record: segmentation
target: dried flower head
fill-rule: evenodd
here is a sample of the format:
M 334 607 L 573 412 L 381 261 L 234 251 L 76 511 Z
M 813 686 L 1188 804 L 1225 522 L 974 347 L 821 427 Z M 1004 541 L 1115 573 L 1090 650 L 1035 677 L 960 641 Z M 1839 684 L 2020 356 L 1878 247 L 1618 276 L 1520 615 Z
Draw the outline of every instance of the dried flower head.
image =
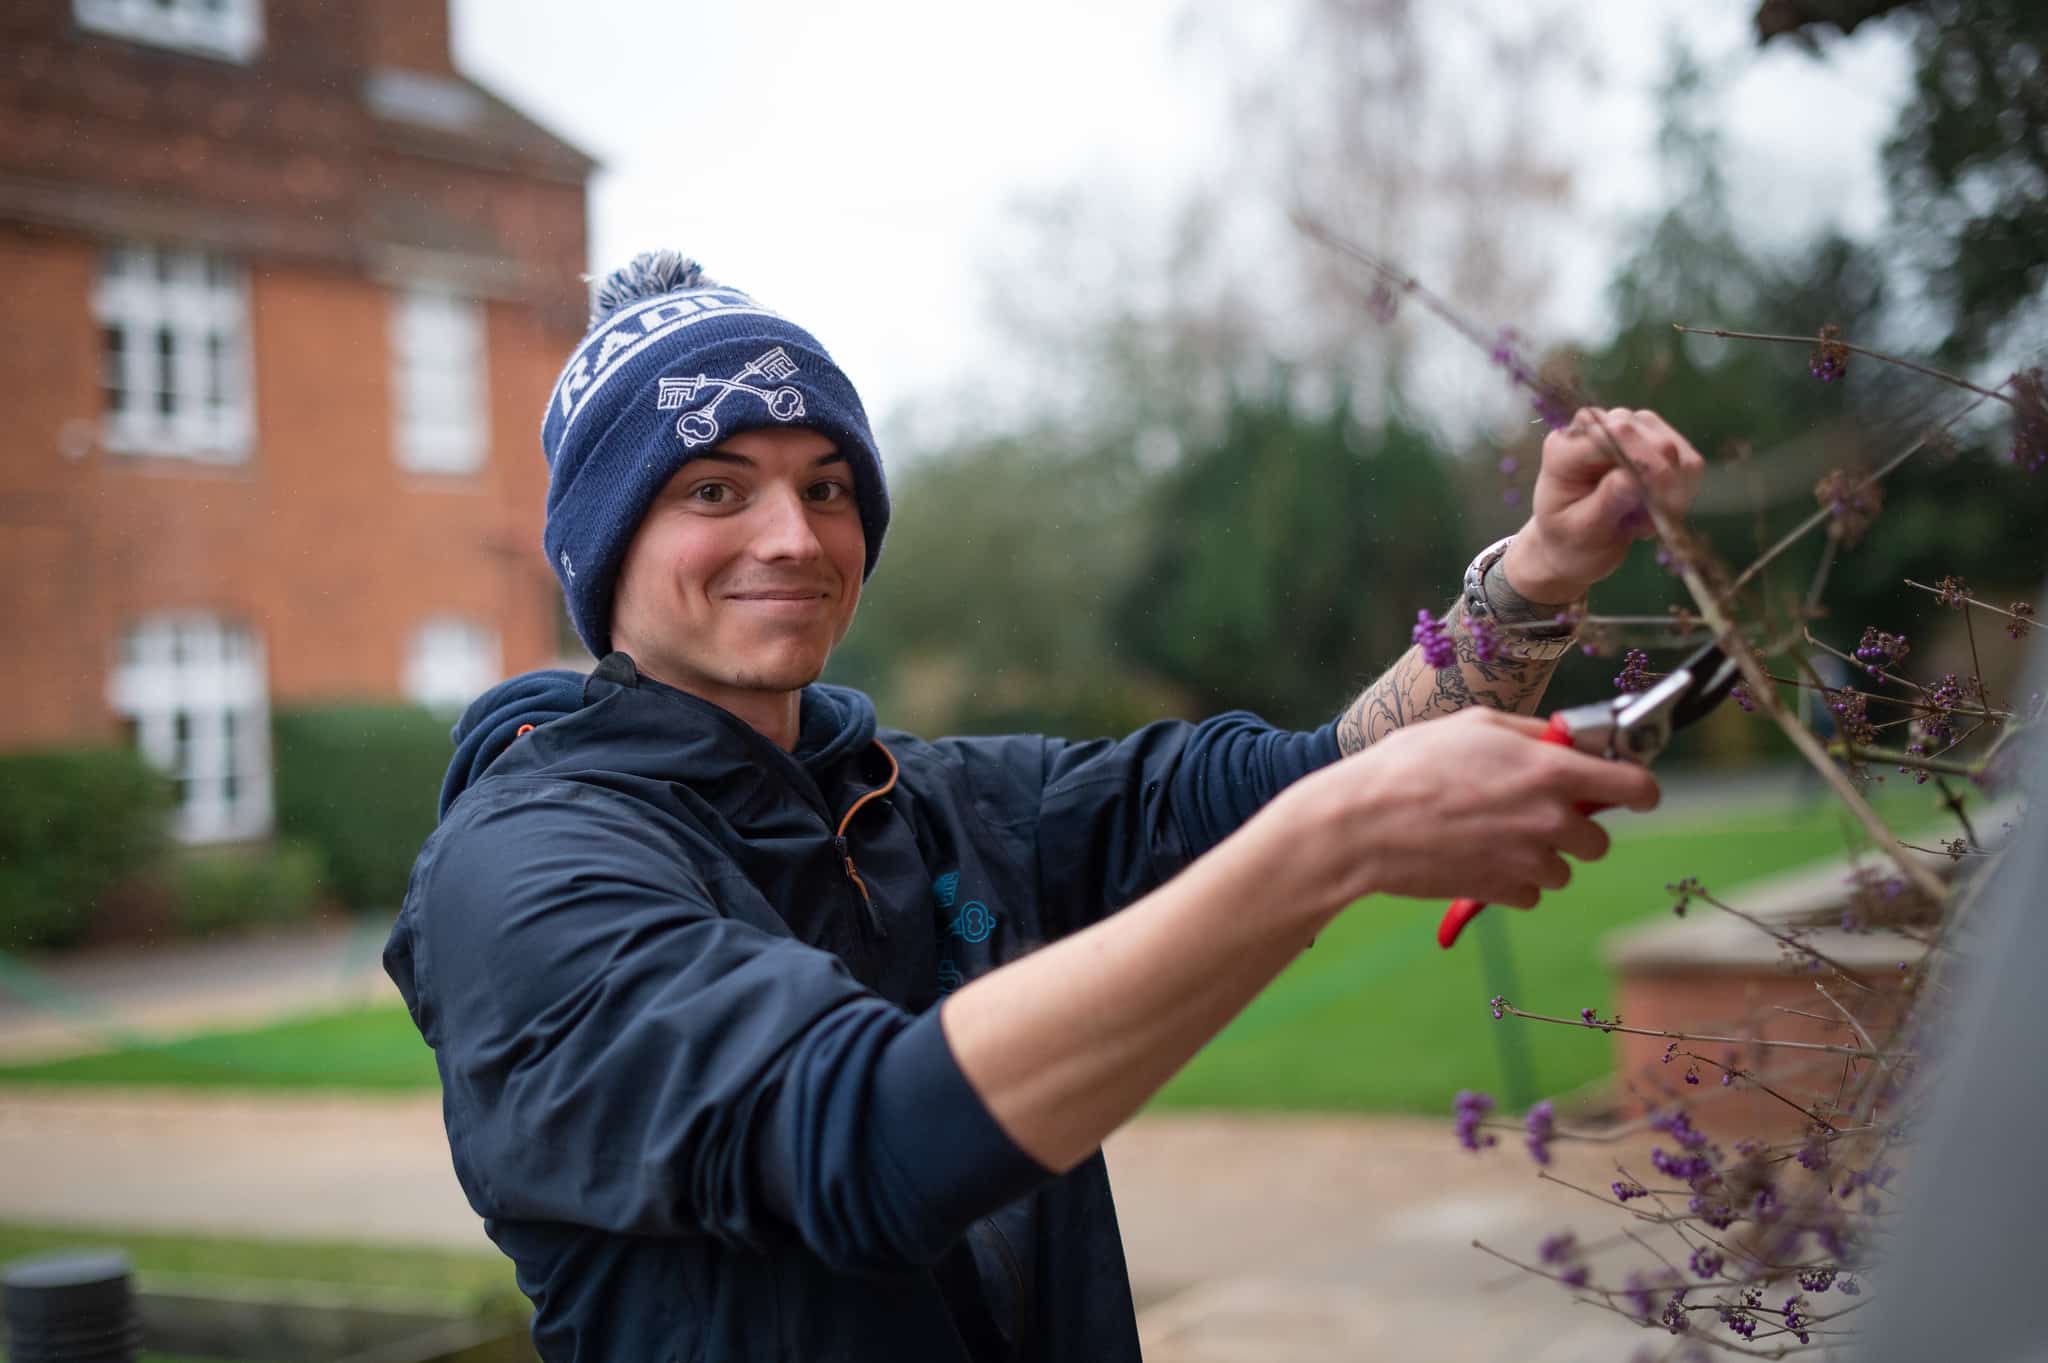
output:
M 1844 689 L 1826 691 L 1826 708 L 1834 717 L 1840 733 L 1851 743 L 1866 745 L 1874 743 L 1876 739 L 1875 729 L 1867 713 L 1868 698 L 1860 693 Z
M 1375 321 L 1382 325 L 1390 324 L 1395 320 L 1399 306 L 1399 296 L 1383 278 L 1375 282 L 1369 294 L 1368 308 Z
M 1968 595 L 1968 588 L 1964 580 L 1957 576 L 1949 575 L 1941 578 L 1937 584 L 1936 601 L 1942 606 L 1954 609 L 1963 609 Z
M 1832 322 L 1820 327 L 1816 345 L 1810 355 L 1810 371 L 1814 377 L 1824 383 L 1830 383 L 1843 377 L 1850 352 L 1840 338 L 1840 327 Z
M 1831 471 L 1817 482 L 1814 491 L 1818 504 L 1830 517 L 1830 533 L 1849 545 L 1858 543 L 1881 510 L 1883 497 L 1880 485 L 1841 469 Z
M 2012 618 L 2006 628 L 2007 635 L 2014 640 L 2022 639 L 2029 633 L 2035 613 L 2034 609 L 2029 603 L 2022 601 L 2013 601 L 2009 607 Z

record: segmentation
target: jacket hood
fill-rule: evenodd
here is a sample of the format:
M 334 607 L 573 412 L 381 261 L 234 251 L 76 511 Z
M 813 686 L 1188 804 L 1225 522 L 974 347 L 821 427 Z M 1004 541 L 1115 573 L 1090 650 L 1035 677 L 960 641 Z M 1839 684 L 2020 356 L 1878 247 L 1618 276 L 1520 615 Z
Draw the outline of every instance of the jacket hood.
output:
M 529 672 L 500 683 L 472 701 L 450 733 L 457 749 L 442 783 L 437 810 L 444 819 L 452 804 L 512 745 L 524 725 L 536 726 L 575 713 L 623 674 L 637 687 L 684 697 L 724 716 L 729 712 L 653 680 L 624 672 L 631 659 L 616 653 L 608 657 L 593 676 L 560 669 Z M 790 756 L 815 776 L 841 759 L 867 747 L 873 740 L 878 726 L 871 700 L 859 690 L 817 683 L 801 691 L 798 745 Z
M 584 675 L 563 668 L 524 673 L 492 687 L 473 700 L 450 731 L 456 750 L 442 783 L 438 806 L 439 817 L 445 817 L 451 805 L 515 739 L 522 725 L 538 725 L 578 710 L 583 702 Z

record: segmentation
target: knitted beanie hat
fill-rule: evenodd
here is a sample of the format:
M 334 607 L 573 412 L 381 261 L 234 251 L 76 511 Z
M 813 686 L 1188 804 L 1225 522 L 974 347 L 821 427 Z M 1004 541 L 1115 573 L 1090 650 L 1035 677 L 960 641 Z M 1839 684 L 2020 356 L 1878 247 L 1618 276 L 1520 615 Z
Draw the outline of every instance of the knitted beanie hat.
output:
M 808 427 L 829 437 L 848 461 L 865 539 L 865 576 L 874 569 L 889 519 L 889 504 L 879 455 L 856 389 L 814 337 L 740 291 L 706 280 L 697 263 L 673 252 L 645 253 L 604 279 L 594 293 L 591 327 L 565 366 L 552 394 L 540 437 L 550 471 L 544 542 L 579 637 L 597 658 L 610 652 L 613 591 L 625 553 L 654 497 L 684 464 L 740 431 L 773 426 Z

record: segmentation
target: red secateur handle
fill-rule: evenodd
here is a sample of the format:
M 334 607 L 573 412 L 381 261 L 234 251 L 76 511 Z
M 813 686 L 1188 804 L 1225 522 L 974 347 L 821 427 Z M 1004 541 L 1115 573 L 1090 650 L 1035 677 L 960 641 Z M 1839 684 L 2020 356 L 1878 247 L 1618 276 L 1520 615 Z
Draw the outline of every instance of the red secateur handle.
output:
M 1476 899 L 1462 898 L 1451 903 L 1439 924 L 1437 939 L 1441 948 L 1448 949 L 1453 946 L 1464 927 L 1486 907 L 1485 903 Z M 1563 713 L 1553 713 L 1540 741 L 1561 746 L 1572 746 L 1571 732 Z M 1577 807 L 1581 814 L 1595 813 L 1610 806 L 1593 803 L 1580 803 Z

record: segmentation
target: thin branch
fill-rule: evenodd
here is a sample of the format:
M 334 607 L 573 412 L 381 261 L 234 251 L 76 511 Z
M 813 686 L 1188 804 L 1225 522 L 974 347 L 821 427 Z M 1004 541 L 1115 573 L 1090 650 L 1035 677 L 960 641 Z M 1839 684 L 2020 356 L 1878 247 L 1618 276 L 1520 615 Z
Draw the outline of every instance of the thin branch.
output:
M 1674 329 L 1685 334 L 1711 335 L 1719 338 L 1813 345 L 1830 344 L 1845 350 L 1941 380 L 1962 389 L 2014 405 L 2013 399 L 1994 390 L 1986 389 L 1951 373 L 1883 352 L 1835 338 L 1824 341 L 1820 336 L 1807 337 L 1737 331 L 1715 327 L 1702 327 L 1674 323 Z
M 1530 1013 L 1509 1004 L 1502 1004 L 1506 1013 L 1516 1017 L 1578 1028 L 1664 1038 L 1701 1044 L 1720 1044 L 1738 1047 L 1753 1046 L 1781 1049 L 1797 1049 L 1869 1059 L 1917 1059 L 1912 1052 L 1884 1053 L 1830 1044 L 1751 1038 L 1728 1037 L 1624 1026 L 1617 1022 L 1588 1023 L 1581 1019 L 1570 1019 Z
M 2023 618 L 2008 610 L 1981 601 L 1971 596 L 1965 595 L 1960 599 L 1969 604 L 2005 616 L 2010 619 L 2019 620 Z M 1930 587 L 1909 579 L 1904 579 L 1905 584 L 1932 593 L 1939 594 L 1937 588 Z M 2038 622 L 2029 619 L 2027 623 L 2031 625 Z
M 1866 992 L 1875 992 L 1872 987 L 1862 981 L 1846 966 L 1820 950 L 1780 932 L 1755 916 L 1738 909 L 1703 891 L 1696 891 L 1693 896 L 1704 900 L 1719 909 L 1758 929 L 1787 947 L 1820 961 Z
M 1868 760 L 1897 765 L 1902 767 L 1966 778 L 1974 778 L 1984 769 L 1981 763 L 1974 765 L 1919 756 L 1901 751 L 1872 747 L 1853 748 L 1845 744 L 1829 746 L 1829 754 L 1843 756 L 1852 760 Z M 1838 755 L 1835 751 L 1837 747 L 1843 749 Z
M 1935 782 L 1943 797 L 1943 804 L 1958 819 L 1971 846 L 1980 849 L 1982 844 L 1967 814 L 1961 793 L 1956 791 L 1944 780 L 1937 777 Z
M 1719 644 L 1737 664 L 1747 687 L 1765 711 L 1870 834 L 1873 841 L 1935 905 L 1946 903 L 1946 889 L 1904 852 L 1881 819 L 1834 764 L 1811 733 L 1789 718 L 1765 678 L 1760 663 L 1741 643 L 1741 634 L 1725 612 L 1720 594 L 1708 584 L 1684 547 L 1689 543 L 1669 513 L 1649 491 L 1643 472 L 1628 458 L 1598 408 L 1583 408 L 1605 440 L 1608 457 L 1633 481 L 1661 545 L 1672 554 L 1674 567 Z M 1481 350 L 1490 354 L 1495 346 L 1476 326 L 1413 278 L 1339 237 L 1299 208 L 1291 215 L 1297 229 L 1373 269 L 1381 279 L 1416 297 Z M 1864 484 L 1875 482 L 1928 442 L 1925 434 Z M 1510 373 L 1515 383 L 1548 398 L 1536 380 L 1516 366 Z M 1951 424 L 1986 399 L 1979 396 L 1943 424 Z M 1743 578 L 1728 590 L 1732 596 Z
M 1837 1010 L 1867 1048 L 1874 1052 L 1878 1049 L 1875 1043 L 1861 1024 L 1849 1010 L 1829 993 L 1825 986 L 1816 981 L 1815 986 L 1818 992 Z
M 1827 519 L 1830 512 L 1822 507 L 1788 532 L 1746 568 L 1735 580 L 1730 589 L 1731 594 L 1738 591 L 1761 569 Z M 1862 481 L 1855 490 L 1859 492 L 1875 484 L 1927 445 L 1930 432 L 1923 434 L 1902 450 L 1877 471 Z M 1981 396 L 1973 399 L 1935 428 L 1934 432 L 1944 431 L 1970 413 L 1986 399 Z

